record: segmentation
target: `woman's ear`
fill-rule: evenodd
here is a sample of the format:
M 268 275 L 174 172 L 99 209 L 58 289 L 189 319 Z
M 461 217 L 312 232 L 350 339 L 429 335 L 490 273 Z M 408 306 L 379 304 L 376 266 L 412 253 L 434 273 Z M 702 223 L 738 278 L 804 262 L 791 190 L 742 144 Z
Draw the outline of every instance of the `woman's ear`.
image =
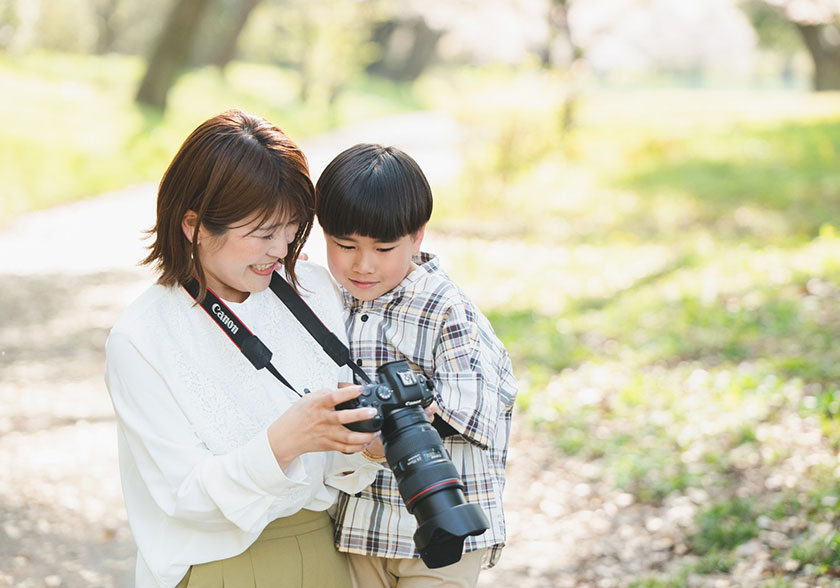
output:
M 197 213 L 192 210 L 187 210 L 182 219 L 182 229 L 188 241 L 192 243 L 195 232 L 198 219 Z
M 424 236 L 425 230 L 426 225 L 424 224 L 417 232 L 414 237 L 413 244 L 413 254 L 419 253 Z

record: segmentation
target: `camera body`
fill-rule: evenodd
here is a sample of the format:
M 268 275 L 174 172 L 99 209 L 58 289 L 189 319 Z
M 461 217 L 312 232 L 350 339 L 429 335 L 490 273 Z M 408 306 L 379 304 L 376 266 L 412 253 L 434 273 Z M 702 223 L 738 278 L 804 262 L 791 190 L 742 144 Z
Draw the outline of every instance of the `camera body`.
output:
M 356 398 L 336 406 L 337 410 L 373 407 L 377 410 L 377 414 L 369 419 L 346 424 L 347 428 L 360 432 L 375 432 L 381 430 L 387 416 L 397 409 L 415 406 L 428 407 L 434 400 L 432 382 L 423 376 L 414 372 L 406 361 L 400 360 L 383 364 L 378 371 L 377 382 L 365 385 L 361 394 Z
M 432 382 L 423 376 L 414 372 L 405 360 L 384 363 L 377 371 L 377 382 L 365 386 L 359 397 L 336 406 L 337 410 L 370 407 L 377 408 L 377 415 L 370 419 L 346 424 L 352 430 L 366 432 L 381 431 L 386 460 L 395 480 L 407 511 L 415 517 L 418 527 L 413 539 L 423 561 L 430 568 L 444 567 L 460 560 L 466 536 L 483 534 L 489 527 L 489 521 L 478 505 L 466 502 L 461 478 L 442 442 L 440 435 L 431 424 L 423 411 L 434 399 Z

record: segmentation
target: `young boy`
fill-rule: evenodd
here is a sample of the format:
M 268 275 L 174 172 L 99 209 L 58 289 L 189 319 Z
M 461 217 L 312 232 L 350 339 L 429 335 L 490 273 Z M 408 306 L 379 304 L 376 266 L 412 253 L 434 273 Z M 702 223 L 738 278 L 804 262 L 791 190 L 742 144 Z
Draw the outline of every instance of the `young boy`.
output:
M 404 506 L 391 470 L 381 471 L 372 485 L 360 493 L 340 496 L 336 516 L 336 542 L 339 550 L 347 552 L 356 587 L 395 586 L 397 581 L 417 578 L 421 586 L 475 586 L 482 565 L 493 567 L 506 540 L 502 498 L 512 410 L 517 390 L 509 356 L 485 317 L 442 270 L 436 257 L 419 251 L 432 209 L 432 193 L 423 172 L 412 158 L 396 148 L 362 143 L 339 154 L 322 173 L 316 185 L 316 214 L 325 234 L 329 270 L 342 288 L 348 313 L 346 323 L 352 356 L 372 379 L 378 366 L 388 361 L 404 359 L 434 382 L 437 408 L 435 424 L 466 488 L 466 499 L 481 506 L 491 525 L 483 535 L 467 537 L 461 561 L 446 567 L 431 570 L 420 560 L 412 539 L 417 523 Z

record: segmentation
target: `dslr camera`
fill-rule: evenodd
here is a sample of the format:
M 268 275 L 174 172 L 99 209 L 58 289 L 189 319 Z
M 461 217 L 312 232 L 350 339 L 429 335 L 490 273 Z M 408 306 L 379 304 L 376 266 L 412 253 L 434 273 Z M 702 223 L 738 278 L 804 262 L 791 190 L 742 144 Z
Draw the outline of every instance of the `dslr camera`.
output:
M 490 527 L 485 515 L 477 505 L 466 502 L 460 476 L 443 445 L 440 436 L 427 419 L 423 409 L 433 402 L 433 383 L 423 376 L 414 372 L 404 359 L 383 364 L 377 371 L 376 382 L 365 385 L 360 396 L 336 406 L 337 410 L 370 407 L 377 409 L 377 414 L 370 419 L 346 424 L 351 430 L 365 432 L 381 431 L 387 462 L 396 479 L 399 491 L 408 512 L 414 515 L 419 526 L 413 538 L 422 559 L 428 568 L 440 568 L 460 561 L 465 537 L 472 535 L 480 535 Z

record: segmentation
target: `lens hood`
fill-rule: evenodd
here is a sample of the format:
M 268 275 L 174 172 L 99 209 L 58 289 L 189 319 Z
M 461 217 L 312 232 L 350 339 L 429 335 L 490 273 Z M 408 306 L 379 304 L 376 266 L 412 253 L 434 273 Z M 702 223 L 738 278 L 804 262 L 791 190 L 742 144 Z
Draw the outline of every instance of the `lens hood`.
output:
M 454 506 L 423 522 L 418 528 L 414 535 L 414 541 L 424 563 L 431 569 L 444 567 L 457 562 L 461 559 L 465 537 L 472 535 L 482 535 L 489 527 L 489 522 L 481 509 L 475 504 L 465 503 Z

